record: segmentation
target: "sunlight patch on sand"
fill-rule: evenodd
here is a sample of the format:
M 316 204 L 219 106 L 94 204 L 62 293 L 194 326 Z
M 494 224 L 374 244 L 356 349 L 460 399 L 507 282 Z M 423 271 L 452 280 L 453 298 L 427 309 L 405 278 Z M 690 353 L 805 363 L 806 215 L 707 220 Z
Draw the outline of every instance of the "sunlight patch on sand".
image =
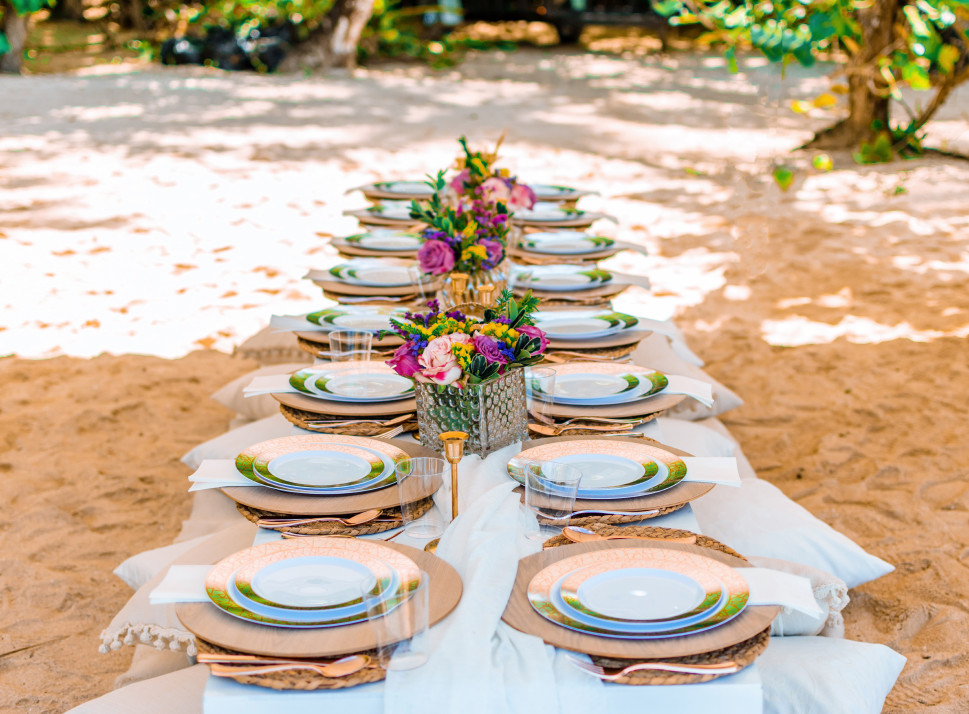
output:
M 794 347 L 815 344 L 827 344 L 841 338 L 856 344 L 871 344 L 903 339 L 915 342 L 926 342 L 945 337 L 957 337 L 964 338 L 969 336 L 969 324 L 953 330 L 918 330 L 907 322 L 891 325 L 882 324 L 868 318 L 847 315 L 834 325 L 810 320 L 802 316 L 793 316 L 780 320 L 766 320 L 761 323 L 761 330 L 763 338 L 769 345 Z

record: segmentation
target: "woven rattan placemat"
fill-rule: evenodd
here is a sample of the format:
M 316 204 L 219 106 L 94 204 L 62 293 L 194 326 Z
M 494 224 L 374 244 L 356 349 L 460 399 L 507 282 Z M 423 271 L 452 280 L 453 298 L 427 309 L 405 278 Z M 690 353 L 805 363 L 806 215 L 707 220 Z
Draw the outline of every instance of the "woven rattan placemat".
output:
M 683 657 L 665 657 L 660 660 L 639 659 L 631 660 L 593 656 L 593 662 L 605 668 L 609 672 L 620 670 L 629 665 L 641 662 L 659 661 L 684 665 L 709 664 L 718 664 L 731 661 L 742 668 L 749 666 L 768 646 L 770 627 L 753 637 L 731 646 L 702 654 Z M 602 523 L 590 525 L 589 529 L 601 535 L 633 535 L 654 538 L 672 538 L 696 535 L 696 545 L 718 551 L 746 560 L 732 548 L 710 537 L 685 530 L 646 526 L 620 528 Z M 615 681 L 620 684 L 637 685 L 665 685 L 701 683 L 729 675 L 713 673 L 700 675 L 647 670 L 641 670 L 630 673 Z M 548 549 L 570 544 L 570 540 L 560 535 L 546 541 L 543 548 Z M 650 544 L 643 540 L 644 545 Z
M 280 410 L 283 416 L 293 424 L 307 430 L 327 434 L 337 434 L 353 436 L 377 436 L 387 431 L 390 427 L 376 421 L 330 428 L 310 425 L 309 422 L 326 421 L 325 415 L 309 412 L 280 404 Z M 400 424 L 404 431 L 416 431 L 418 424 L 416 417 Z M 336 417 L 334 421 L 345 421 L 348 417 Z M 394 419 L 390 415 L 387 420 Z
M 398 528 L 402 525 L 400 508 L 384 509 L 381 517 L 394 519 L 365 523 L 358 526 L 348 526 L 337 521 L 324 521 L 296 526 L 278 527 L 272 529 L 282 532 L 295 533 L 305 535 L 338 535 L 355 536 L 375 534 Z M 254 523 L 263 518 L 293 518 L 288 515 L 255 508 L 236 503 L 236 508 L 248 520 Z M 423 515 L 433 506 L 433 498 L 427 498 L 418 502 L 416 506 L 416 517 Z
M 243 675 L 231 677 L 237 682 L 280 690 L 296 690 L 341 689 L 384 680 L 386 671 L 376 663 L 376 652 L 371 650 L 358 653 L 371 656 L 371 664 L 365 669 L 344 677 L 326 677 L 312 670 L 289 670 L 256 675 Z M 196 637 L 197 646 L 200 653 L 213 654 L 247 654 L 242 652 L 223 648 Z M 253 665 L 230 665 L 242 670 L 249 669 Z

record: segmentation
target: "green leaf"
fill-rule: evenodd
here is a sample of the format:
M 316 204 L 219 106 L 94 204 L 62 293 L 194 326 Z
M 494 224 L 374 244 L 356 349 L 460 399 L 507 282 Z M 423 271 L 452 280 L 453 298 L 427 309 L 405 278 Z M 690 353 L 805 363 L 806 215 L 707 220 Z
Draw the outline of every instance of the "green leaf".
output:
M 914 90 L 927 90 L 931 88 L 931 82 L 928 70 L 919 64 L 912 62 L 908 62 L 902 69 L 902 77 Z
M 902 9 L 905 15 L 913 32 L 916 37 L 925 38 L 933 36 L 934 32 L 923 19 L 917 8 L 911 5 L 907 5 Z
M 937 62 L 943 73 L 948 74 L 952 73 L 960 56 L 959 49 L 951 45 L 945 45 L 940 50 L 937 58 Z
M 10 51 L 11 47 L 8 40 L 6 36 L 3 32 L 0 32 L 0 55 L 5 54 Z
M 740 72 L 736 58 L 736 46 L 730 46 L 725 53 L 725 57 L 729 71 L 733 74 Z
M 794 178 L 794 172 L 789 168 L 782 166 L 777 166 L 773 172 L 773 176 L 777 184 L 783 191 L 787 191 L 790 187 Z
M 826 154 L 820 154 L 812 158 L 812 165 L 817 169 L 821 171 L 830 171 L 834 168 L 832 159 Z

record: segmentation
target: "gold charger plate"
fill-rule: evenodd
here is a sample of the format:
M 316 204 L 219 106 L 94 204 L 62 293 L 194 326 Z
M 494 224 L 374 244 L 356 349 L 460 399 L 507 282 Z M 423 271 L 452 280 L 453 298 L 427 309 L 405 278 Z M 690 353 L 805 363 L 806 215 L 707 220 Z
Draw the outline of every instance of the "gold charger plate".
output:
M 683 505 L 704 495 L 714 488 L 714 484 L 697 482 L 681 482 L 671 488 L 657 493 L 632 498 L 616 499 L 575 499 L 575 510 L 634 511 L 646 511 Z M 597 440 L 632 441 L 620 436 L 605 436 L 584 435 L 556 437 L 528 441 L 523 444 L 523 450 L 547 444 L 580 440 Z M 689 453 L 651 440 L 636 439 L 634 443 L 648 443 L 679 456 L 692 456 Z M 520 486 L 516 491 L 523 491 Z
M 292 629 L 280 628 L 243 621 L 223 612 L 211 602 L 177 603 L 176 615 L 185 628 L 201 639 L 227 649 L 273 657 L 298 658 L 315 658 L 332 657 L 375 649 L 376 643 L 371 624 L 365 621 L 344 626 L 318 629 Z M 383 543 L 385 547 L 393 549 L 413 560 L 430 577 L 429 622 L 432 625 L 442 620 L 457 606 L 462 594 L 462 581 L 454 568 L 436 556 L 408 546 L 395 543 Z
M 314 516 L 356 514 L 367 510 L 395 508 L 400 507 L 400 495 L 397 487 L 391 486 L 373 491 L 336 496 L 318 496 L 284 492 L 256 486 L 250 487 L 223 487 L 221 491 L 234 501 L 248 507 L 270 512 L 298 516 Z M 410 457 L 440 457 L 439 453 L 415 443 L 401 440 L 387 440 L 388 444 L 398 447 Z M 408 491 L 407 496 L 411 503 L 431 496 L 441 485 L 441 478 L 436 478 L 425 487 Z
M 754 637 L 768 627 L 780 611 L 778 606 L 749 606 L 733 619 L 713 629 L 686 636 L 643 640 L 617 639 L 577 632 L 550 622 L 536 612 L 528 600 L 528 587 L 533 578 L 545 568 L 561 560 L 583 553 L 618 548 L 643 547 L 635 541 L 606 541 L 602 542 L 567 545 L 550 549 L 520 560 L 512 594 L 501 619 L 521 632 L 541 637 L 547 644 L 596 656 L 630 659 L 692 656 L 724 648 Z M 734 567 L 750 567 L 749 563 L 732 556 L 693 545 L 657 542 L 655 547 L 674 549 L 705 556 Z

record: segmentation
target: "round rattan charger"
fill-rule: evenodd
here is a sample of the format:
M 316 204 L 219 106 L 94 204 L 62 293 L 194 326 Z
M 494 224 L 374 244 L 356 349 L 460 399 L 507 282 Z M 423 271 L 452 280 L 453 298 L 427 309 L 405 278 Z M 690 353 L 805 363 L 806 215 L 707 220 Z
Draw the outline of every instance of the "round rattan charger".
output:
M 255 675 L 243 675 L 230 677 L 238 682 L 279 690 L 299 690 L 342 689 L 383 680 L 387 673 L 377 662 L 376 650 L 362 652 L 346 654 L 363 654 L 371 657 L 371 664 L 366 668 L 344 677 L 326 677 L 315 671 L 308 669 L 295 669 Z M 223 648 L 196 637 L 198 652 L 208 654 L 249 654 L 242 652 Z M 238 665 L 228 665 L 242 670 L 251 669 L 254 665 L 240 664 Z
M 742 669 L 750 665 L 766 648 L 769 641 L 769 627 L 753 637 L 728 647 L 701 654 L 682 657 L 666 657 L 653 661 L 686 665 L 705 665 L 732 662 Z M 686 530 L 647 526 L 620 528 L 600 523 L 589 526 L 594 532 L 603 536 L 616 535 L 633 535 L 654 538 L 672 538 L 696 535 L 696 545 L 746 560 L 743 556 L 728 546 L 712 538 Z M 727 675 L 718 673 L 702 674 L 690 674 L 648 670 L 642 670 L 629 673 L 614 682 L 629 685 L 668 685 L 702 683 Z M 608 670 L 620 670 L 632 664 L 652 661 L 648 659 L 627 660 L 615 658 L 592 656 L 592 662 Z M 545 541 L 544 550 L 570 544 L 570 540 L 560 535 Z M 642 545 L 649 545 L 648 541 L 643 541 Z
M 393 519 L 379 522 L 374 521 L 356 526 L 350 526 L 334 521 L 324 521 L 296 526 L 277 527 L 272 529 L 281 532 L 295 533 L 303 535 L 328 535 L 351 536 L 369 535 L 379 533 L 398 528 L 402 525 L 401 513 L 399 508 L 385 510 L 380 517 Z M 270 518 L 293 519 L 292 515 L 282 514 L 255 508 L 236 503 L 237 510 L 249 521 L 255 523 L 261 519 Z M 418 502 L 415 506 L 415 518 L 424 515 L 433 505 L 433 498 L 429 497 Z
M 575 355 L 586 355 L 592 357 L 611 359 L 619 359 L 627 356 L 633 353 L 638 346 L 639 341 L 633 343 L 616 347 L 601 348 L 563 349 L 561 351 L 567 353 L 567 357 L 569 361 L 576 361 L 581 359 Z M 559 349 L 549 346 L 548 353 L 554 354 L 560 351 Z
M 280 410 L 283 416 L 291 423 L 304 429 L 320 433 L 367 437 L 368 436 L 377 436 L 387 431 L 389 427 L 377 422 L 354 424 L 339 427 L 311 426 L 308 422 L 319 422 L 325 420 L 323 415 L 294 408 L 280 404 Z M 416 417 L 400 424 L 404 431 L 417 431 L 418 423 Z M 335 421 L 346 419 L 348 417 L 339 417 Z

